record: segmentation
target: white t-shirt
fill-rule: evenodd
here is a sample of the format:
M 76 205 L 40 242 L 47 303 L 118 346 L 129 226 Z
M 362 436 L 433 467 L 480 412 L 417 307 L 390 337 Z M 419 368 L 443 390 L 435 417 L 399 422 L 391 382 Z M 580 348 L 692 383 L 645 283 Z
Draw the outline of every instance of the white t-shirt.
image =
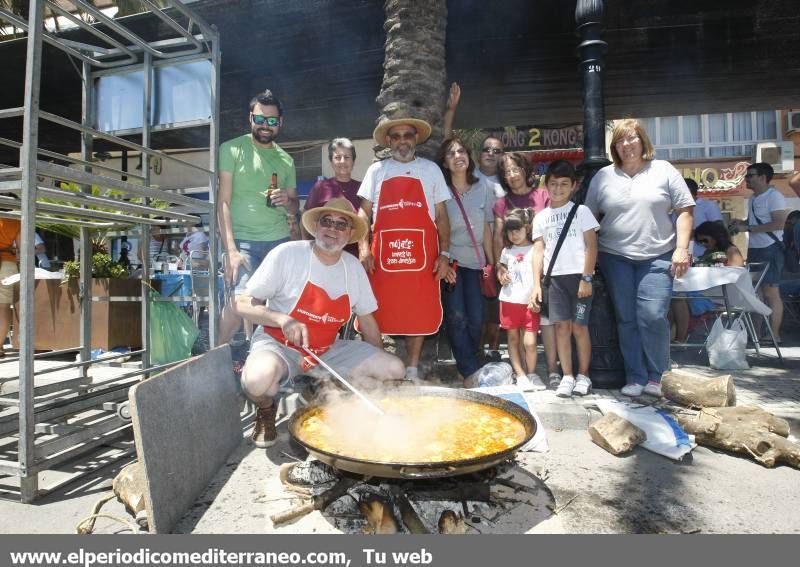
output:
M 551 275 L 583 274 L 586 249 L 584 238 L 584 233 L 589 230 L 598 230 L 599 224 L 588 208 L 583 205 L 579 205 L 558 255 Z M 540 238 L 544 241 L 545 247 L 543 267 L 543 275 L 547 272 L 553 253 L 567 217 L 574 204 L 568 201 L 567 205 L 554 209 L 547 207 L 534 216 L 532 234 L 534 241 Z
M 782 194 L 771 186 L 765 192 L 759 195 L 755 195 L 748 201 L 748 224 L 751 228 L 759 225 L 754 216 L 764 224 L 772 222 L 771 212 L 786 210 L 786 203 Z M 776 242 L 765 232 L 749 232 L 749 239 L 748 248 L 766 248 Z M 771 231 L 781 242 L 783 239 L 783 229 Z
M 435 220 L 435 204 L 446 201 L 450 199 L 450 193 L 441 170 L 434 162 L 423 158 L 417 158 L 407 163 L 402 163 L 390 158 L 373 164 L 367 170 L 358 192 L 358 196 L 373 203 L 373 223 L 377 220 L 379 213 L 377 206 L 383 181 L 400 176 L 418 178 L 421 182 L 431 219 Z
M 331 266 L 324 265 L 312 251 L 312 241 L 294 241 L 281 244 L 271 251 L 246 283 L 247 293 L 255 298 L 269 301 L 269 309 L 286 314 L 290 313 L 309 279 L 316 285 L 324 289 L 331 299 L 336 299 L 347 293 L 349 297 L 352 311 L 357 315 L 364 315 L 377 311 L 377 302 L 371 288 L 366 272 L 358 260 L 353 255 L 343 252 L 339 261 Z
M 693 228 L 696 229 L 701 223 L 712 221 L 722 221 L 722 215 L 719 207 L 716 202 L 699 197 L 695 201 Z M 705 247 L 695 242 L 693 248 L 693 255 L 696 259 L 706 253 Z
M 187 254 L 193 251 L 201 251 L 208 250 L 209 237 L 204 233 L 206 232 L 198 231 L 189 234 L 180 242 L 180 249 Z
M 495 198 L 499 198 L 504 197 L 506 193 L 501 184 L 498 175 L 487 175 L 483 173 L 476 167 L 474 171 L 474 175 L 480 180 L 485 181 L 491 188 L 494 193 Z
M 525 246 L 512 246 L 503 249 L 499 262 L 506 266 L 511 279 L 510 283 L 503 285 L 499 293 L 499 300 L 509 303 L 522 304 L 528 304 L 533 290 L 533 277 L 532 258 L 533 244 Z

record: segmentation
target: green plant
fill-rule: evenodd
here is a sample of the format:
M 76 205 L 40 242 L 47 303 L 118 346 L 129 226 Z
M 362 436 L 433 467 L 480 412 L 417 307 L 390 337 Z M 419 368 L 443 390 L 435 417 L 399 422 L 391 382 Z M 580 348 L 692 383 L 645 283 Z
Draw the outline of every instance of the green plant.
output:
M 119 279 L 128 278 L 130 275 L 128 268 L 116 262 L 114 262 L 109 254 L 102 252 L 95 252 L 92 257 L 92 277 L 105 278 L 114 278 Z M 63 267 L 64 273 L 63 282 L 66 283 L 73 278 L 78 278 L 80 275 L 80 263 L 77 261 L 66 261 Z

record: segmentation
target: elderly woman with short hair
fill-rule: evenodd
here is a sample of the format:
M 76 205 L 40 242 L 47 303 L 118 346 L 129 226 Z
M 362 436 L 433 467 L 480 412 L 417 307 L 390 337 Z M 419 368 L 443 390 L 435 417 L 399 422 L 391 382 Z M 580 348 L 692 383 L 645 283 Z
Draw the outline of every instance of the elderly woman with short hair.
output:
M 667 317 L 672 293 L 673 277 L 681 277 L 689 267 L 689 245 L 692 233 L 694 200 L 682 176 L 669 162 L 655 159 L 655 150 L 645 130 L 636 119 L 618 121 L 613 130 L 611 144 L 612 164 L 601 169 L 592 179 L 585 204 L 600 221 L 599 244 L 599 264 L 607 283 L 615 309 L 620 346 L 624 361 L 627 385 L 622 388 L 623 395 L 638 396 L 642 393 L 661 397 L 661 376 L 669 367 L 670 330 Z M 678 215 L 674 225 L 671 216 L 673 211 Z

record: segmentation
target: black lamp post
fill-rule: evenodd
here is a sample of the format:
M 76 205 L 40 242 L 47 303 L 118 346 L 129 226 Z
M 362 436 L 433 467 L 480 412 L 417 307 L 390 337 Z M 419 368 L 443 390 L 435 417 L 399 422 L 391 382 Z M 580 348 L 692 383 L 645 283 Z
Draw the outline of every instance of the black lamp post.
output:
M 590 183 L 597 171 L 610 163 L 605 153 L 605 126 L 603 84 L 604 56 L 607 45 L 602 39 L 604 4 L 602 0 L 577 0 L 575 16 L 580 43 L 578 49 L 583 79 L 584 137 L 584 159 L 580 167 L 584 176 L 576 199 L 578 203 L 583 203 Z M 592 341 L 591 378 L 596 388 L 618 388 L 625 384 L 624 364 L 620 351 L 615 317 L 605 282 L 598 269 L 595 276 L 592 310 L 589 328 Z

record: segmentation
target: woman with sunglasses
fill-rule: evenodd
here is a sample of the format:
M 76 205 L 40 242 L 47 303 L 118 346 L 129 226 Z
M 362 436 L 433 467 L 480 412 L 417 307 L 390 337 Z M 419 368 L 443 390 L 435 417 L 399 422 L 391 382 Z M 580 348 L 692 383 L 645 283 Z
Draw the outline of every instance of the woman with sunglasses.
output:
M 496 199 L 488 183 L 479 180 L 475 174 L 475 164 L 465 143 L 458 137 L 443 141 L 435 160 L 441 169 L 452 196 L 445 204 L 450 222 L 450 239 L 451 267 L 445 281 L 442 300 L 446 321 L 446 330 L 459 373 L 464 377 L 466 385 L 476 385 L 477 374 L 481 367 L 477 356 L 484 312 L 484 304 L 480 286 L 483 265 L 493 263 L 491 224 L 494 219 L 492 208 Z
M 620 390 L 623 395 L 637 397 L 643 393 L 661 397 L 661 375 L 669 369 L 670 327 L 667 317 L 672 293 L 673 277 L 681 277 L 689 267 L 689 247 L 693 223 L 694 200 L 682 176 L 669 162 L 655 159 L 655 150 L 643 126 L 635 118 L 617 121 L 612 132 L 611 147 L 612 164 L 601 169 L 592 179 L 585 204 L 600 221 L 598 260 L 614 305 L 620 348 L 624 362 L 627 384 Z M 674 223 L 670 214 L 673 210 L 678 215 Z
M 728 266 L 741 267 L 745 265 L 745 261 L 739 249 L 731 242 L 729 233 L 725 226 L 719 222 L 708 221 L 700 224 L 695 230 L 694 235 L 695 242 L 705 248 L 705 252 L 693 265 L 698 266 Z

